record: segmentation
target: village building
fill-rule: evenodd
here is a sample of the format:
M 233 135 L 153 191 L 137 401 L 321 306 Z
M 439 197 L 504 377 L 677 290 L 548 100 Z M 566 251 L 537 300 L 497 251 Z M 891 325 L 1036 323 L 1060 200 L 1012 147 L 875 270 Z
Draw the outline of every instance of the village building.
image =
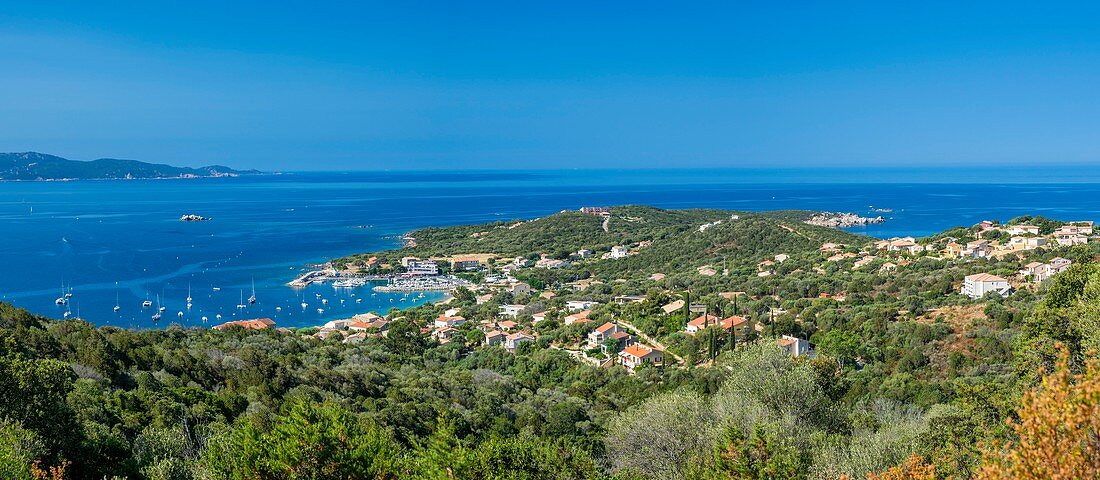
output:
M 506 304 L 508 305 L 501 305 L 499 308 L 500 315 L 511 318 L 515 318 L 527 307 L 524 305 Z
M 466 319 L 460 316 L 441 316 L 434 319 L 433 326 L 436 328 L 452 327 L 456 327 L 461 325 L 465 323 Z
M 704 314 L 688 322 L 685 328 L 685 334 L 694 335 L 710 326 L 718 325 L 719 318 L 716 315 Z
M 1010 235 L 1040 235 L 1040 229 L 1038 226 L 1030 225 L 1014 225 L 1007 228 Z
M 786 351 L 790 355 L 793 357 L 798 357 L 806 355 L 812 356 L 812 351 L 809 341 L 788 335 L 784 335 L 777 340 L 778 346 Z
M 432 337 L 441 343 L 448 343 L 455 336 L 459 333 L 457 329 L 449 327 L 443 327 L 445 328 L 440 328 L 433 331 Z
M 960 257 L 984 258 L 990 256 L 993 250 L 991 242 L 987 240 L 975 240 L 977 241 L 968 242 L 965 247 L 960 253 Z
M 409 260 L 406 264 L 406 272 L 410 275 L 439 275 L 439 268 L 437 263 L 432 260 Z
M 637 368 L 644 364 L 649 364 L 660 367 L 663 363 L 663 352 L 657 349 L 636 343 L 625 348 L 618 355 L 620 365 L 632 372 Z
M 491 330 L 485 334 L 484 345 L 489 346 L 500 345 L 504 343 L 507 334 L 497 330 Z
M 641 295 L 622 295 L 614 297 L 614 301 L 619 304 L 634 303 L 639 303 L 645 301 L 646 297 Z
M 621 245 L 617 245 L 612 247 L 610 252 L 607 254 L 608 258 L 613 259 L 618 259 L 625 258 L 629 253 L 629 247 Z
M 1011 293 L 1011 288 L 1007 279 L 994 275 L 986 273 L 981 273 L 977 274 L 969 275 L 964 278 L 964 283 L 961 289 L 961 293 L 973 299 L 981 298 L 988 293 L 992 292 L 1005 297 Z
M 566 308 L 570 311 L 574 311 L 589 310 L 594 306 L 599 305 L 599 302 L 592 301 L 588 300 L 574 300 L 566 302 Z
M 256 319 L 248 319 L 226 322 L 211 328 L 215 330 L 224 330 L 233 327 L 239 327 L 251 330 L 264 330 L 272 327 L 276 324 L 271 318 L 258 318 Z
M 534 341 L 536 338 L 521 332 L 506 335 L 504 342 L 504 346 L 507 351 L 514 353 L 518 347 L 523 343 Z
M 505 290 L 513 294 L 529 294 L 533 292 L 532 288 L 526 283 L 517 281 L 510 283 Z
M 587 335 L 589 348 L 596 348 L 600 346 L 613 334 L 620 331 L 617 325 L 611 322 L 606 322 Z
M 532 316 L 532 324 L 536 324 L 543 321 L 547 319 L 548 312 L 543 311 L 541 312 L 534 313 L 530 316 Z
M 476 257 L 459 257 L 452 260 L 452 269 L 455 271 L 475 271 L 480 269 L 481 263 Z
M 1073 232 L 1068 230 L 1066 231 L 1057 231 L 1054 233 L 1055 241 L 1062 246 L 1070 246 L 1088 244 L 1088 237 L 1083 234 Z

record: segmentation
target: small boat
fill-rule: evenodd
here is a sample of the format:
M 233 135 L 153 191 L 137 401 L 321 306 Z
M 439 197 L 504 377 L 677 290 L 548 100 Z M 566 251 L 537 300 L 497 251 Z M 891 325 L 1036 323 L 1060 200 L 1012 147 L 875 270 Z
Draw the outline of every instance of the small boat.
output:
M 154 313 L 151 318 L 154 322 L 156 322 L 160 320 L 162 316 L 160 312 L 159 311 L 155 313 Z
M 278 306 L 274 309 L 278 312 L 281 312 L 282 311 L 282 307 L 280 306 Z
M 243 296 L 243 289 L 241 292 L 241 301 L 237 306 L 238 309 L 243 309 L 246 307 L 244 303 Z
M 184 313 L 183 311 L 179 311 L 177 314 L 178 317 L 180 318 L 184 317 Z
M 212 287 L 212 290 L 215 292 L 217 292 L 221 290 L 221 288 L 219 287 Z
M 119 296 L 118 289 L 118 282 L 116 282 L 116 304 L 113 309 L 114 312 L 119 312 L 120 310 Z
M 121 306 L 117 305 L 113 307 L 113 311 L 115 312 L 119 312 L 121 308 L 119 307 Z
M 248 300 L 249 304 L 251 305 L 256 303 L 257 299 L 256 297 L 255 286 L 254 278 L 253 277 L 252 284 L 252 293 Z
M 328 299 L 322 299 L 322 304 L 328 305 L 327 304 L 329 303 Z
M 61 291 L 62 295 L 55 300 L 55 304 L 60 305 L 65 305 L 67 302 L 68 297 L 65 292 L 65 287 L 63 282 L 61 287 Z
M 152 306 L 152 302 L 150 300 L 146 300 L 142 302 L 142 308 L 148 308 Z
M 216 314 L 216 317 L 215 318 L 219 320 L 223 317 L 222 316 L 221 314 Z
M 324 313 L 324 309 L 322 308 L 318 308 L 317 311 L 318 314 L 322 314 Z
M 321 298 L 321 294 L 319 293 L 314 294 L 317 296 L 315 297 L 319 299 Z
M 303 310 L 307 308 L 308 306 L 309 305 L 305 302 L 303 302 L 302 301 L 301 306 Z
M 205 323 L 206 322 L 208 321 L 208 317 L 206 316 L 202 316 L 201 319 L 201 321 Z
M 362 301 L 362 299 L 361 298 L 357 298 L 356 301 L 356 303 L 361 303 Z
M 188 291 L 188 295 L 186 299 L 186 302 L 189 308 L 193 301 L 193 299 L 191 293 L 191 286 L 189 283 Z

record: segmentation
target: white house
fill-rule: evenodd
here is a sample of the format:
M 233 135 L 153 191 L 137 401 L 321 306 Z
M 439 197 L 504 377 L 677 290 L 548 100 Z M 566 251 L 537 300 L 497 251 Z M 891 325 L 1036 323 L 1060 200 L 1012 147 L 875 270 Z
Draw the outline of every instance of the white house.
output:
M 439 272 L 438 264 L 432 260 L 415 260 L 411 259 L 406 262 L 407 273 L 414 275 L 437 275 Z
M 465 318 L 460 316 L 440 316 L 435 319 L 433 323 L 434 328 L 438 328 L 455 327 L 459 326 L 465 323 Z
M 532 324 L 536 324 L 540 322 L 546 320 L 548 312 L 542 311 L 543 312 L 532 313 Z
M 621 351 L 618 356 L 620 364 L 632 371 L 643 364 L 648 363 L 659 366 L 663 363 L 663 352 L 654 348 L 639 344 L 633 344 Z
M 685 328 L 685 334 L 694 335 L 710 326 L 714 326 L 717 325 L 720 319 L 716 315 L 704 314 L 688 322 Z
M 977 241 L 968 242 L 960 254 L 963 257 L 967 257 L 982 258 L 990 256 L 992 252 L 992 244 L 987 240 L 975 240 Z
M 1063 271 L 1071 265 L 1073 261 L 1060 257 L 1055 257 L 1048 263 L 1058 272 Z
M 506 336 L 504 342 L 504 346 L 507 351 L 514 353 L 520 344 L 536 340 L 535 338 L 522 332 L 518 332 Z
M 806 340 L 784 334 L 781 338 L 777 339 L 777 344 L 793 357 L 797 357 L 805 355 L 811 355 L 812 353 L 809 342 Z
M 619 332 L 619 328 L 615 323 L 607 322 L 588 334 L 588 343 L 590 348 L 596 348 L 600 346 L 614 333 Z
M 566 308 L 570 311 L 578 311 L 591 309 L 594 305 L 599 305 L 599 302 L 592 301 L 586 300 L 574 300 L 566 302 Z
M 608 258 L 615 259 L 624 258 L 628 255 L 629 249 L 627 246 L 617 245 L 612 247 Z
M 1009 285 L 1008 280 L 998 276 L 986 273 L 970 275 L 965 277 L 961 293 L 973 299 L 981 298 L 988 293 L 994 292 L 1002 296 L 1008 296 L 1011 289 Z
M 1088 243 L 1088 237 L 1085 235 L 1077 233 L 1061 232 L 1055 232 L 1055 238 L 1057 243 L 1062 246 L 1084 245 Z
M 1040 231 L 1039 226 L 1029 225 L 1014 225 L 1008 228 L 1008 233 L 1012 235 L 1039 235 Z
M 509 305 L 502 305 L 499 307 L 500 315 L 512 318 L 516 318 L 526 307 L 525 305 L 517 305 L 511 304 Z
M 500 331 L 495 330 L 491 330 L 485 334 L 485 345 L 488 346 L 498 345 L 503 344 L 507 335 Z

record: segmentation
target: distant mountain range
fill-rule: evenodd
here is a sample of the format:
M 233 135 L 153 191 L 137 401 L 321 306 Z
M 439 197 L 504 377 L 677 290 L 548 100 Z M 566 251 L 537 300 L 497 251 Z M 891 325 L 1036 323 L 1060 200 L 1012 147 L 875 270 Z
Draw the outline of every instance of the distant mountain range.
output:
M 100 159 L 89 161 L 78 161 L 36 152 L 0 153 L 0 180 L 67 180 L 90 179 L 143 179 L 166 178 L 196 178 L 237 176 L 263 173 L 256 170 L 236 170 L 228 167 L 216 165 L 194 168 L 149 163 L 133 160 L 111 159 Z

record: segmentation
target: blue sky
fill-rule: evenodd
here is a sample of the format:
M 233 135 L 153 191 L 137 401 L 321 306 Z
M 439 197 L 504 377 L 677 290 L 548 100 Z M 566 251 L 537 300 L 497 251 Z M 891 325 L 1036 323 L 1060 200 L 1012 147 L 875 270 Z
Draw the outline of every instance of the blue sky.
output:
M 781 6 L 726 2 L 354 2 L 119 2 L 2 2 L 0 10 L 0 151 L 40 151 L 77 159 L 116 157 L 189 165 L 217 163 L 272 170 L 690 167 L 1005 165 L 1100 164 L 1100 7 L 1081 4 L 994 2 L 788 2 Z

